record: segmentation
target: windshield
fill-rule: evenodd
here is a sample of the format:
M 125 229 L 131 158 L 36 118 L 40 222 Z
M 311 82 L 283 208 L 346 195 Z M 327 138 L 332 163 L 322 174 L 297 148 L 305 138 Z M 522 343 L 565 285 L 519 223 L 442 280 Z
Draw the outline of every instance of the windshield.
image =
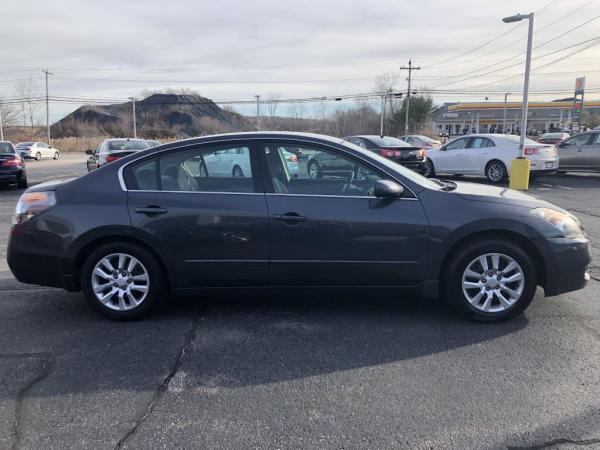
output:
M 520 143 L 520 137 L 517 135 L 505 135 L 504 138 L 509 141 L 518 144 Z M 533 145 L 537 144 L 537 142 L 527 138 L 525 138 L 524 143 L 528 145 Z
M 19 143 L 15 146 L 18 148 L 29 147 L 33 145 L 33 142 L 21 142 L 23 143 Z
M 7 142 L 0 142 L 0 154 L 14 154 L 15 152 L 11 144 Z
M 389 137 L 369 137 L 367 138 L 376 145 L 380 147 L 410 147 L 409 144 L 397 138 Z
M 406 178 L 422 187 L 435 190 L 439 190 L 441 185 L 438 183 L 421 175 L 416 172 L 405 167 L 387 158 L 381 156 L 376 153 L 364 149 L 359 146 L 346 141 L 342 141 L 342 144 L 353 149 L 358 151 L 367 158 L 374 159 Z
M 131 151 L 142 150 L 150 148 L 150 144 L 146 141 L 129 141 L 123 140 L 125 141 L 110 141 L 108 144 L 108 151 Z

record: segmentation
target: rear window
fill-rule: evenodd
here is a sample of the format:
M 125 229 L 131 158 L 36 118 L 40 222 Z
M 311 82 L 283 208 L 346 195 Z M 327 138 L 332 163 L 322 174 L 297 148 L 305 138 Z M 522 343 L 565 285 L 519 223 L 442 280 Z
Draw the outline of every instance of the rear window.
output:
M 19 148 L 29 147 L 33 145 L 33 142 L 23 142 L 18 144 L 17 143 L 16 147 Z
M 107 148 L 110 151 L 132 151 L 143 150 L 151 147 L 146 141 L 109 141 Z
M 403 141 L 397 138 L 389 137 L 369 137 L 368 139 L 378 146 L 383 147 L 410 147 L 410 145 Z
M 16 152 L 15 151 L 10 143 L 6 142 L 0 142 L 0 154 L 13 154 Z

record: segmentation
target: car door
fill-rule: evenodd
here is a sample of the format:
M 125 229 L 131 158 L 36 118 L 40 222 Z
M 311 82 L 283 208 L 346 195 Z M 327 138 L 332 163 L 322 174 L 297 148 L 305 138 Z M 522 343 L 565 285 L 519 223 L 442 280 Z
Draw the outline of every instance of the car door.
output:
M 593 133 L 591 138 L 587 145 L 584 146 L 584 165 L 591 170 L 597 171 L 600 170 L 600 133 Z
M 494 149 L 495 146 L 492 140 L 485 137 L 477 136 L 470 139 L 464 152 L 463 163 L 463 169 L 465 174 L 480 174 L 484 172 L 486 163 L 490 160 L 490 154 Z
M 585 168 L 585 161 L 584 148 L 591 138 L 591 133 L 584 133 L 573 136 L 562 143 L 558 146 L 559 162 L 559 167 L 565 169 L 580 169 Z
M 431 156 L 434 162 L 435 172 L 460 174 L 464 173 L 464 164 L 466 148 L 471 137 L 464 137 L 453 140 L 441 148 L 440 151 Z
M 210 145 L 199 145 L 192 148 L 170 150 L 144 159 L 127 167 L 124 174 L 128 189 L 128 207 L 132 224 L 140 229 L 141 234 L 148 236 L 168 259 L 175 275 L 177 288 L 199 288 L 211 286 L 235 286 L 262 285 L 268 282 L 268 255 L 269 235 L 267 209 L 265 196 L 255 168 L 255 153 L 250 150 L 250 143 L 235 142 Z M 252 174 L 234 178 L 231 173 L 221 176 L 212 176 L 201 170 L 204 158 L 214 157 L 216 152 L 244 147 Z
M 413 285 L 422 281 L 428 256 L 428 224 L 420 201 L 407 189 L 404 199 L 378 199 L 373 196 L 373 187 L 376 180 L 388 177 L 376 168 L 349 155 L 340 149 L 312 144 L 297 144 L 303 151 L 312 150 L 327 154 L 329 158 L 344 159 L 339 165 L 353 168 L 347 172 L 323 173 L 317 178 L 312 178 L 304 165 L 295 178 L 289 177 L 282 149 L 291 147 L 289 143 L 268 141 L 263 144 L 261 157 L 270 221 L 270 255 L 272 283 L 278 285 Z

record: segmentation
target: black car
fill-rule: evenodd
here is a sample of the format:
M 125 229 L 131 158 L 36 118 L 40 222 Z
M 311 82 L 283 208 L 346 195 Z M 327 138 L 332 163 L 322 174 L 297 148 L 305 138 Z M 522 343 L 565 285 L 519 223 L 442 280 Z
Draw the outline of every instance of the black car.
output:
M 368 135 L 362 136 L 354 136 L 346 137 L 345 140 L 366 149 L 392 160 L 419 173 L 423 173 L 425 169 L 424 164 L 426 160 L 426 151 L 421 145 L 414 145 L 397 138 L 385 136 Z
M 0 141 L 0 184 L 16 184 L 20 188 L 27 188 L 28 184 L 27 179 L 26 167 L 24 159 L 19 155 L 11 142 L 5 141 Z
M 428 179 L 381 156 L 340 139 L 311 134 L 258 132 L 210 136 L 173 143 L 136 153 L 77 179 L 38 185 L 24 192 L 18 204 L 8 246 L 8 263 L 15 277 L 22 282 L 64 288 L 70 291 L 82 290 L 90 305 L 113 319 L 139 318 L 153 310 L 171 294 L 196 294 L 222 288 L 284 287 L 289 290 L 366 289 L 370 294 L 379 289 L 434 298 L 440 295 L 472 317 L 489 321 L 504 319 L 522 312 L 532 300 L 539 284 L 549 297 L 584 287 L 588 278 L 589 244 L 577 219 L 561 208 L 526 194 L 500 187 Z M 296 148 L 341 159 L 350 170 L 312 177 L 307 168 L 285 157 Z M 236 148 L 246 159 L 243 177 L 225 173 L 212 177 L 202 170 L 204 160 Z
M 106 139 L 98 146 L 96 150 L 87 149 L 86 154 L 90 156 L 87 161 L 87 168 L 89 172 L 104 165 L 115 161 L 130 154 L 153 147 L 153 145 L 149 141 L 141 139 L 119 138 L 112 139 Z

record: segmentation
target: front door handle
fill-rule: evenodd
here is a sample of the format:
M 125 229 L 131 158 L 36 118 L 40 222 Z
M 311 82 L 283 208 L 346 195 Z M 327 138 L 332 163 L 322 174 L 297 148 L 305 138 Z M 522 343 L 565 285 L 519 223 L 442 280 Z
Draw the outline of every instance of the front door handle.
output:
M 135 210 L 136 213 L 144 214 L 149 215 L 166 214 L 168 211 L 168 209 L 157 206 L 151 205 L 153 206 L 141 207 L 136 207 Z
M 306 222 L 307 218 L 296 213 L 290 212 L 289 213 L 281 214 L 274 214 L 273 217 L 274 220 L 278 220 L 283 221 L 290 224 L 295 223 Z

